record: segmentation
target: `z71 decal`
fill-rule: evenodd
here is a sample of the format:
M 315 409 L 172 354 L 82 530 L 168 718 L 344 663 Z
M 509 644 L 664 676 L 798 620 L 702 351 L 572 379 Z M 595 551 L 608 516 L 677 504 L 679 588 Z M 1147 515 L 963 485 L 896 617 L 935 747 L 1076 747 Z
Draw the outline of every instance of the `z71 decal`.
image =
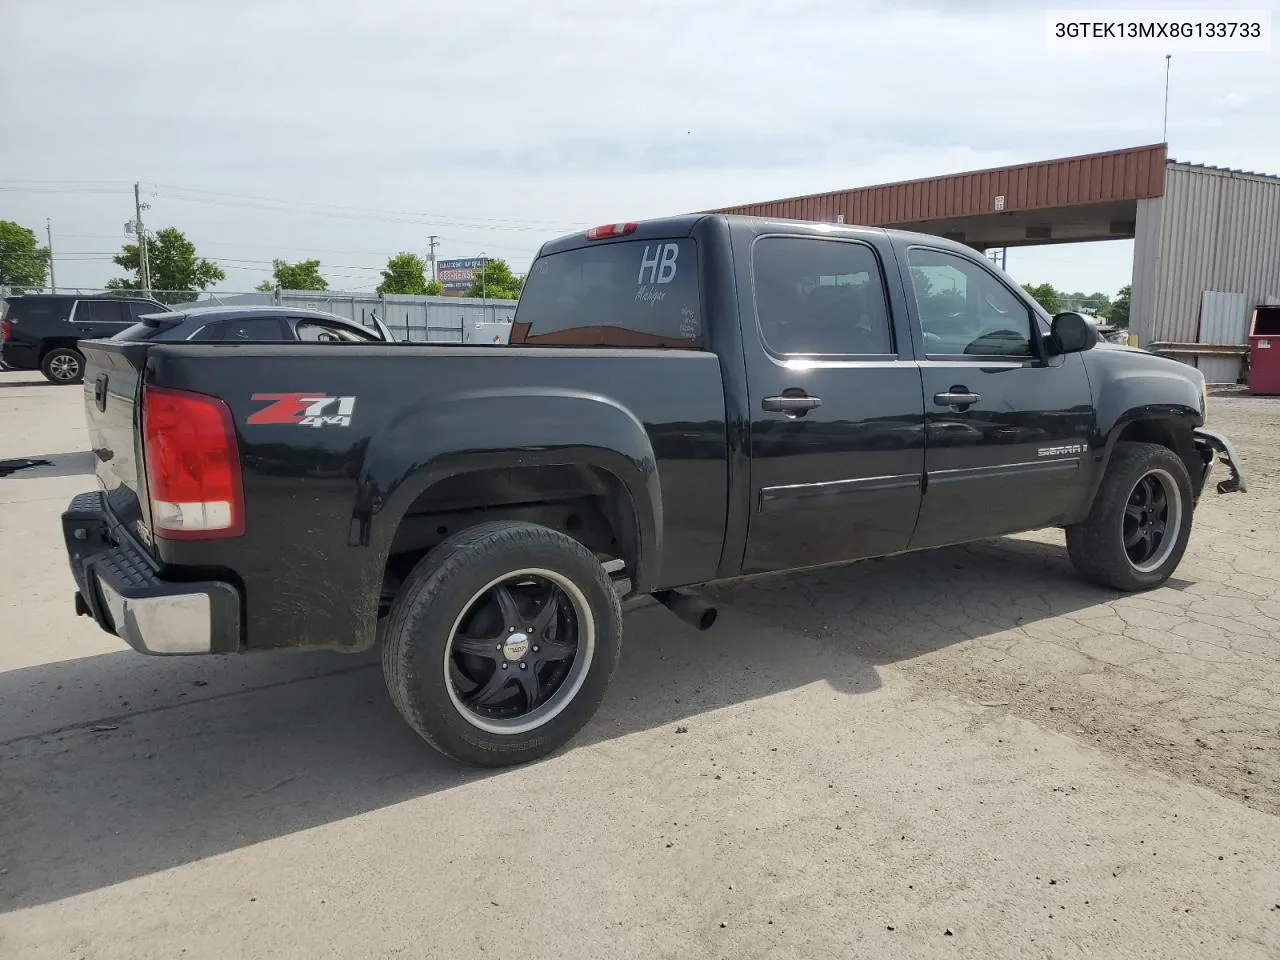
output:
M 312 393 L 262 393 L 252 395 L 252 400 L 258 402 L 269 401 L 269 405 L 253 414 L 245 421 L 249 425 L 287 424 L 315 427 L 332 426 L 349 427 L 357 398 L 353 396 L 330 396 Z

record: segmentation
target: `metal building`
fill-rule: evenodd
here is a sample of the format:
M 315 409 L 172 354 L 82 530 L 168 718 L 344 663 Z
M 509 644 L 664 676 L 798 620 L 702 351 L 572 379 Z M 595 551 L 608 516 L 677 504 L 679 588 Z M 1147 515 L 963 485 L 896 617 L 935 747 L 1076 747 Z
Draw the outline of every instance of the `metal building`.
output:
M 1238 376 L 1254 307 L 1280 301 L 1280 177 L 1172 161 L 1167 162 L 1164 195 L 1139 202 L 1135 240 L 1130 330 L 1140 344 L 1194 361 L 1210 382 L 1234 382 Z
M 1167 159 L 1167 144 L 1159 143 L 1120 150 L 723 208 L 714 212 L 892 227 L 942 235 L 980 249 L 1133 238 L 1135 242 L 1129 339 L 1200 366 L 1212 383 L 1237 379 L 1253 308 L 1280 299 L 1280 177 L 1182 163 Z

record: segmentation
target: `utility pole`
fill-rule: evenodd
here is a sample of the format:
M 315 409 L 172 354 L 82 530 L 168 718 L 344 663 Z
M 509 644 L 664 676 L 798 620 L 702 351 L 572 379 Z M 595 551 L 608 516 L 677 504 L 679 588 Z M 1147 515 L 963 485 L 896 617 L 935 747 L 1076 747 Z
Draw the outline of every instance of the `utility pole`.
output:
M 53 247 L 51 235 L 51 222 L 50 218 L 46 218 L 46 227 L 47 245 L 49 260 L 49 268 L 51 292 L 55 293 L 57 292 L 55 271 L 54 266 Z
M 1168 117 L 1169 87 L 1170 70 L 1172 55 L 1166 55 L 1166 72 L 1164 98 L 1164 113 L 1162 135 L 1162 142 L 1168 143 L 1167 131 Z
M 439 243 L 439 239 L 438 235 L 429 235 L 429 260 L 431 267 L 431 277 L 432 281 L 437 281 L 436 252 Z
M 145 296 L 151 297 L 151 282 L 149 266 L 149 254 L 147 240 L 142 215 L 143 210 L 150 206 L 141 202 L 140 195 L 140 184 L 136 181 L 134 186 L 136 218 L 134 224 L 138 242 L 140 265 L 140 278 Z

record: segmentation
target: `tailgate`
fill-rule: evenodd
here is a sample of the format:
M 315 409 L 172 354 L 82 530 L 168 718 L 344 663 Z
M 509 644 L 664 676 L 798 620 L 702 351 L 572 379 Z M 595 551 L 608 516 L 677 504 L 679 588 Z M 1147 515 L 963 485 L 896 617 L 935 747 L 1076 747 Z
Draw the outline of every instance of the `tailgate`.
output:
M 145 483 L 139 416 L 140 390 L 148 347 L 146 343 L 99 340 L 80 342 L 79 348 L 87 358 L 84 385 L 84 406 L 97 477 L 113 514 L 148 549 L 152 549 Z

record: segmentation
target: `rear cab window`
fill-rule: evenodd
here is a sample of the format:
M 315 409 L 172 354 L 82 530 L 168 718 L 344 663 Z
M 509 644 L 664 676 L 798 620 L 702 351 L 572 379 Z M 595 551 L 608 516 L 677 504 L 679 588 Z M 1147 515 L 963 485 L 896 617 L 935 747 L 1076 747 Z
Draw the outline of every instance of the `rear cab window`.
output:
M 535 262 L 520 296 L 510 338 L 510 345 L 702 349 L 704 344 L 697 247 L 692 238 L 603 242 L 544 256 Z

